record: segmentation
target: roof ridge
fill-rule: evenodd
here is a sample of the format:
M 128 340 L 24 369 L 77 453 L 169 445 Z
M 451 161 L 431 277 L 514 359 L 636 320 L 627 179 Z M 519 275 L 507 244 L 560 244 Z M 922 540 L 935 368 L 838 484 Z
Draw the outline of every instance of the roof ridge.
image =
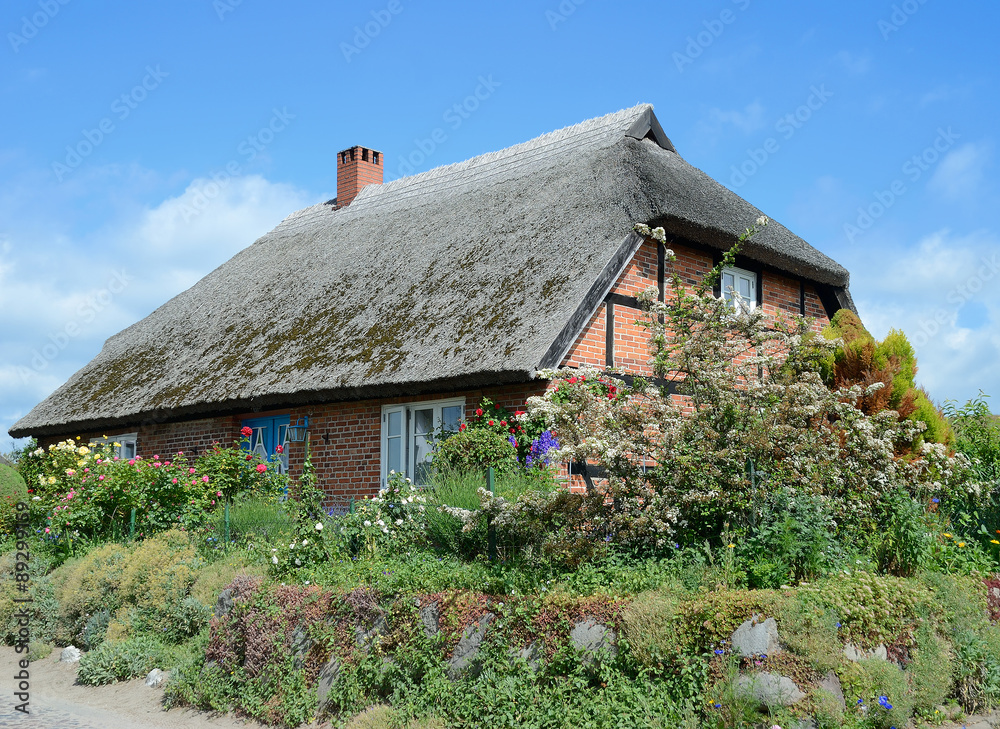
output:
M 609 147 L 625 136 L 635 121 L 653 108 L 651 104 L 642 103 L 637 105 L 546 133 L 520 143 L 498 150 L 481 154 L 463 161 L 440 166 L 417 174 L 392 180 L 383 184 L 366 186 L 347 209 L 356 206 L 362 208 L 387 195 L 393 195 L 394 201 L 440 192 L 457 186 L 447 184 L 448 179 L 461 174 L 457 181 L 466 186 L 525 166 L 538 164 L 552 158 L 570 140 L 578 140 L 587 146 L 598 147 L 603 139 Z M 529 151 L 534 154 L 512 162 L 507 160 Z M 504 165 L 497 165 L 502 161 L 509 161 Z

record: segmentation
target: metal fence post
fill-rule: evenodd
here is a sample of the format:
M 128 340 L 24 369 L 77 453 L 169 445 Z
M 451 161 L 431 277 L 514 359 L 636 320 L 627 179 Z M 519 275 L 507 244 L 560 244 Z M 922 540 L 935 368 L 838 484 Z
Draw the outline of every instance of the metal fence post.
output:
M 490 517 L 487 524 L 488 530 L 487 534 L 488 542 L 488 556 L 491 561 L 497 560 L 497 539 L 495 527 L 492 523 L 492 518 Z M 492 466 L 487 469 L 486 476 L 487 488 L 491 495 L 495 495 L 495 470 Z
M 224 533 L 225 549 L 228 551 L 230 539 L 230 506 L 228 498 L 224 505 Z
M 136 517 L 137 511 L 136 507 L 132 507 L 130 517 L 129 540 L 130 542 L 134 540 Z

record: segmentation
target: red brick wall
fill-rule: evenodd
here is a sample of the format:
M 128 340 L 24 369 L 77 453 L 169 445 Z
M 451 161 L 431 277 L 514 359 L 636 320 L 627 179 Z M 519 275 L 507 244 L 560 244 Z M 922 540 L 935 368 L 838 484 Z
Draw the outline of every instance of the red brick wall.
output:
M 642 312 L 622 305 L 614 305 L 614 366 L 620 369 L 650 375 L 649 356 L 649 330 L 635 323 L 643 317 Z M 606 340 L 607 305 L 602 303 L 563 360 L 562 366 L 605 368 L 607 363 Z M 762 308 L 772 317 L 788 317 L 800 314 L 800 280 L 766 268 L 761 275 Z M 610 291 L 614 295 L 635 296 L 657 284 L 657 252 L 655 244 L 647 241 L 640 248 Z M 673 269 L 689 289 L 698 284 L 713 267 L 712 255 L 694 249 L 671 244 L 675 257 Z M 813 319 L 812 329 L 817 332 L 830 323 L 813 284 L 805 284 L 806 317 Z M 668 263 L 667 277 L 672 271 Z

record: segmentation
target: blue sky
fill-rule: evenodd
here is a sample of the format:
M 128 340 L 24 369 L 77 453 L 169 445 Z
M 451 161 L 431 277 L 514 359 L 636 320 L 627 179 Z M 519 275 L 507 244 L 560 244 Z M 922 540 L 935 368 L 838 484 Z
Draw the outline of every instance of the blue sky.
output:
M 640 102 L 650 102 L 681 155 L 846 266 L 863 320 L 877 336 L 902 328 L 918 348 L 919 379 L 936 401 L 1000 393 L 1000 225 L 991 213 L 1000 208 L 996 155 L 1000 54 L 994 38 L 1000 7 L 992 3 L 932 0 L 821 3 L 751 0 L 651 3 L 561 0 L 480 4 L 397 0 L 333 3 L 315 1 L 183 0 L 155 3 L 70 0 L 6 0 L 0 14 L 0 286 L 0 433 L 96 355 L 105 340 L 189 286 L 297 209 L 335 196 L 335 152 L 358 143 L 384 152 L 389 177 L 452 163 Z

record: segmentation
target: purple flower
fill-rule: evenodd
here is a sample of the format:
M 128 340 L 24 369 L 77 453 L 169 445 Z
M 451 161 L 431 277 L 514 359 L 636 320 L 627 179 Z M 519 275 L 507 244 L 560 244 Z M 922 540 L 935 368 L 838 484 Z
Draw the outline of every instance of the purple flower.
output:
M 557 439 L 553 437 L 551 431 L 546 430 L 537 438 L 533 440 L 530 448 L 525 460 L 525 465 L 529 468 L 534 465 L 549 466 L 548 452 L 552 449 L 558 449 L 560 445 Z

